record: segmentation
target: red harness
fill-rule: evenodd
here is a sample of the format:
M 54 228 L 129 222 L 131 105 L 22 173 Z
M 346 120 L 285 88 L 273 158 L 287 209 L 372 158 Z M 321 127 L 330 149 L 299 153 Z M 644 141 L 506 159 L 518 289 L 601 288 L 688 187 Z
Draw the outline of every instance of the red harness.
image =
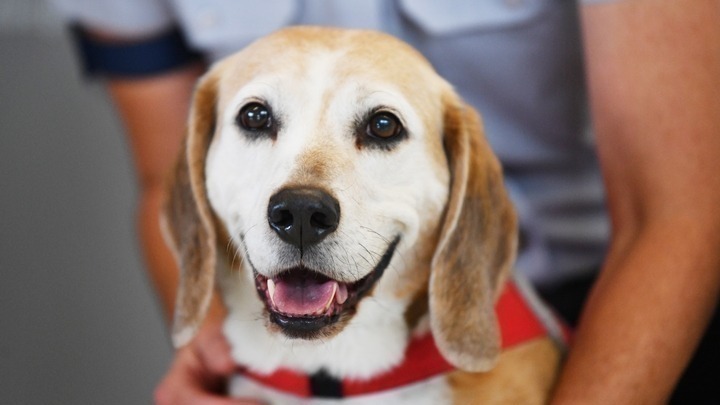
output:
M 334 397 L 345 397 L 372 393 L 396 388 L 424 380 L 456 369 L 445 360 L 436 347 L 433 336 L 429 333 L 421 337 L 414 338 L 409 342 L 403 362 L 389 371 L 366 380 L 345 379 L 335 380 Z M 496 311 L 501 333 L 502 348 L 506 349 L 535 339 L 548 336 L 548 331 L 535 314 L 513 282 L 508 282 L 496 305 Z M 313 381 L 313 377 L 288 370 L 281 369 L 269 375 L 262 375 L 244 369 L 240 372 L 245 376 L 263 385 L 288 393 L 303 397 L 329 396 L 318 392 Z

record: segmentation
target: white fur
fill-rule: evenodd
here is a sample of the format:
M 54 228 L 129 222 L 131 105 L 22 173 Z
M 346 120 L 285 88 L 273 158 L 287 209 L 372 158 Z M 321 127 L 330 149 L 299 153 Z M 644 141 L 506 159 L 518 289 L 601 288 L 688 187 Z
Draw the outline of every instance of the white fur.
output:
M 315 373 L 322 367 L 334 375 L 357 378 L 366 378 L 389 369 L 400 362 L 407 343 L 408 332 L 403 317 L 405 303 L 388 299 L 369 298 L 360 303 L 357 314 L 347 328 L 329 340 L 309 341 L 289 338 L 277 333 L 271 333 L 266 327 L 266 321 L 263 317 L 263 305 L 258 298 L 253 281 L 247 277 L 241 278 L 230 276 L 222 281 L 226 304 L 231 311 L 225 323 L 224 331 L 230 342 L 235 342 L 232 353 L 235 360 L 257 372 L 267 374 L 279 368 L 287 368 L 307 373 Z
M 293 404 L 298 405 L 332 405 L 341 403 L 345 405 L 368 405 L 391 404 L 433 405 L 450 403 L 452 399 L 451 388 L 443 377 L 429 379 L 420 383 L 393 390 L 377 393 L 346 398 L 341 400 L 323 399 L 306 399 L 293 396 L 265 387 L 251 380 L 240 377 L 236 377 L 231 381 L 230 388 L 231 395 L 242 396 L 249 398 L 262 398 L 269 403 L 287 405 Z
M 224 330 L 233 348 L 232 353 L 235 361 L 261 373 L 268 373 L 280 367 L 311 373 L 323 368 L 335 376 L 363 378 L 385 371 L 400 362 L 410 333 L 405 325 L 404 314 L 409 299 L 399 298 L 396 290 L 405 278 L 412 277 L 418 239 L 427 226 L 438 221 L 447 198 L 450 173 L 438 169 L 428 151 L 428 137 L 440 138 L 440 133 L 426 128 L 420 113 L 393 83 L 355 77 L 337 76 L 334 67 L 343 55 L 328 53 L 307 56 L 303 76 L 275 70 L 256 77 L 243 85 L 222 109 L 206 163 L 207 191 L 210 204 L 226 227 L 243 263 L 240 273 L 220 268 L 219 279 L 230 312 Z M 393 238 L 402 238 L 393 259 L 375 288 L 372 296 L 361 301 L 357 313 L 343 331 L 328 340 L 308 341 L 292 339 L 268 329 L 261 302 L 255 289 L 251 265 L 260 273 L 270 277 L 299 262 L 285 242 L 281 241 L 269 226 L 266 215 L 269 198 L 298 173 L 298 159 L 311 150 L 326 156 L 332 175 L 320 186 L 331 191 L 342 207 L 339 228 L 319 245 L 316 254 L 303 256 L 303 265 L 352 283 L 373 271 Z M 353 128 L 356 118 L 380 106 L 391 109 L 403 123 L 409 135 L 390 151 L 357 148 Z M 236 127 L 235 117 L 244 104 L 260 100 L 267 102 L 283 126 L 276 140 L 262 139 L 250 140 Z M 447 388 L 441 380 L 435 380 L 424 388 L 368 397 L 351 403 L 389 403 L 404 398 L 410 403 L 430 403 L 447 402 Z M 236 393 L 251 394 L 260 388 L 247 381 L 236 383 Z M 286 403 L 287 397 L 273 395 L 268 397 Z

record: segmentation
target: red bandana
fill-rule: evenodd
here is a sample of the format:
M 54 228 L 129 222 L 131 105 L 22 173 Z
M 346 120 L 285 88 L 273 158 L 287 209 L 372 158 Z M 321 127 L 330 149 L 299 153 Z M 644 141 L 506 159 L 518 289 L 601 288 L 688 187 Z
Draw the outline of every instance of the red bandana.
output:
M 281 369 L 269 375 L 262 375 L 243 369 L 242 374 L 261 384 L 287 393 L 305 397 L 345 397 L 372 393 L 396 388 L 418 382 L 456 369 L 444 359 L 438 350 L 431 334 L 429 333 L 423 336 L 414 338 L 409 342 L 403 362 L 389 371 L 366 380 L 345 379 L 341 381 L 325 376 L 322 383 L 327 385 L 327 379 L 332 387 L 329 394 L 323 392 L 322 386 L 318 391 L 315 377 L 288 370 Z M 500 327 L 503 350 L 534 339 L 548 336 L 548 332 L 513 282 L 508 282 L 496 305 L 496 312 Z

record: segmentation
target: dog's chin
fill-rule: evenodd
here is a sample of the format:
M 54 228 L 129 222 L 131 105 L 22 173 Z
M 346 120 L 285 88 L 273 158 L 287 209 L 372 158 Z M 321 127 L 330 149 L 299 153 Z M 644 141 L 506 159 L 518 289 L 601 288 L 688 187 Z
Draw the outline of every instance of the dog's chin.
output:
M 354 282 L 345 282 L 333 279 L 325 275 L 302 266 L 290 268 L 271 278 L 265 276 L 255 271 L 255 283 L 260 298 L 264 303 L 271 330 L 276 330 L 291 338 L 308 339 L 329 338 L 340 332 L 353 317 L 361 300 L 368 296 L 390 262 L 399 241 L 399 236 L 388 247 L 385 253 L 372 271 L 361 279 Z

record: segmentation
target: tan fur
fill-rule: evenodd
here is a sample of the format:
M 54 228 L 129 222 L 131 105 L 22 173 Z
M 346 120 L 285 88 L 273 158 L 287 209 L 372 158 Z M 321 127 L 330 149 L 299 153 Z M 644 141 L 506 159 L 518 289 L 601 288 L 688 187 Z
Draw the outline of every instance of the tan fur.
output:
M 497 366 L 488 372 L 480 373 L 470 373 L 459 371 L 452 373 L 448 378 L 454 397 L 454 404 L 518 404 L 529 405 L 546 403 L 553 388 L 561 358 L 556 343 L 548 339 L 538 339 L 500 354 Z
M 181 270 L 180 284 L 177 299 L 173 329 L 173 338 L 177 346 L 184 345 L 192 337 L 202 321 L 208 308 L 213 289 L 216 260 L 216 236 L 212 216 L 204 190 L 204 175 L 205 157 L 215 125 L 216 88 L 217 82 L 215 76 L 207 76 L 199 85 L 194 96 L 188 131 L 185 141 L 185 151 L 178 160 L 170 185 L 164 211 L 164 222 L 168 225 L 169 241 L 174 248 Z
M 428 294 L 427 287 L 417 291 L 406 309 L 405 314 L 405 320 L 409 330 L 415 330 L 421 320 L 428 312 Z
M 329 180 L 334 172 L 349 164 L 336 157 L 328 156 L 327 150 L 332 150 L 332 145 L 321 144 L 301 155 L 295 163 L 295 168 L 293 176 L 289 179 L 288 183 L 321 185 Z
M 303 155 L 297 163 L 298 169 L 298 179 L 300 183 L 313 181 L 316 182 L 319 180 L 324 179 L 331 173 L 328 162 L 324 159 L 324 155 L 321 151 L 313 150 L 310 153 Z
M 478 114 L 452 94 L 445 96 L 445 145 L 453 178 L 450 197 L 439 245 L 433 261 L 430 294 L 431 326 L 442 354 L 460 368 L 471 371 L 486 371 L 494 365 L 500 350 L 500 341 L 494 307 L 499 288 L 514 262 L 517 236 L 517 218 L 503 186 L 500 165 L 484 139 Z M 454 314 L 463 314 L 462 318 L 455 317 Z

